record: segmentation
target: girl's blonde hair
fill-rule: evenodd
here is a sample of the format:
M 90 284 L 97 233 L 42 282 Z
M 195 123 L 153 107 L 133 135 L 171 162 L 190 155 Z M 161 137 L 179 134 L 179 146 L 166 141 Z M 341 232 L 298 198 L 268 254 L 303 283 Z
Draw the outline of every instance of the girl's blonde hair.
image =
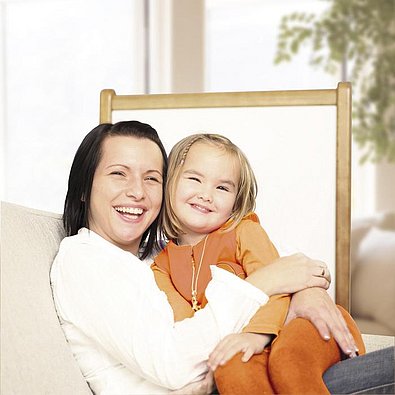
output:
M 165 191 L 165 209 L 163 213 L 163 226 L 166 237 L 170 239 L 177 239 L 181 234 L 185 233 L 183 227 L 174 210 L 172 202 L 175 194 L 176 188 L 184 162 L 192 145 L 198 142 L 213 145 L 224 150 L 238 160 L 240 164 L 240 177 L 235 202 L 230 219 L 233 219 L 225 229 L 227 231 L 234 229 L 240 222 L 244 216 L 255 209 L 257 190 L 257 184 L 255 176 L 247 158 L 241 150 L 227 138 L 218 134 L 201 133 L 188 136 L 177 143 L 172 149 L 169 156 L 168 176 Z

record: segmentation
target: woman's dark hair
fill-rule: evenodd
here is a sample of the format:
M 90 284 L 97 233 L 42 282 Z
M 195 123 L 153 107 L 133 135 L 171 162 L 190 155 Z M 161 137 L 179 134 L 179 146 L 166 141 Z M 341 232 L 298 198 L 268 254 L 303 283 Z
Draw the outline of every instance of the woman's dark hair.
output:
M 71 236 L 77 234 L 78 230 L 83 227 L 89 228 L 89 213 L 92 185 L 95 172 L 101 158 L 103 141 L 108 137 L 115 136 L 129 136 L 142 139 L 147 139 L 153 142 L 160 148 L 163 159 L 163 194 L 167 173 L 167 155 L 164 147 L 155 129 L 149 125 L 138 121 L 124 121 L 114 124 L 107 123 L 99 125 L 86 135 L 79 147 L 75 155 L 71 168 L 68 183 L 68 189 L 64 206 L 63 219 L 63 223 L 67 236 Z M 162 237 L 160 218 L 164 205 L 164 200 L 163 198 L 160 213 L 148 229 L 144 232 L 140 246 L 140 258 L 143 259 L 150 255 L 154 250 L 161 248 L 160 242 Z

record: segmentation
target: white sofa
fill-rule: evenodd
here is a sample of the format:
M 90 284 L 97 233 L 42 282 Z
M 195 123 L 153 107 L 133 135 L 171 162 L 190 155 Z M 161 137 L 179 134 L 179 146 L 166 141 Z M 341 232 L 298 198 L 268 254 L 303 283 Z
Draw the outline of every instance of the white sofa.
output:
M 1 394 L 40 395 L 46 394 L 63 395 L 81 395 L 92 394 L 81 373 L 61 330 L 52 299 L 49 278 L 49 269 L 58 248 L 60 240 L 64 237 L 61 216 L 8 203 L 2 202 L 1 207 Z M 394 337 L 366 336 L 368 351 L 394 344 Z
M 395 212 L 387 212 L 378 214 L 369 218 L 354 220 L 352 224 L 351 241 L 351 313 L 363 333 L 370 333 L 395 336 Z
M 49 279 L 49 269 L 64 233 L 60 216 L 7 203 L 2 202 L 1 207 L 1 394 L 40 395 L 46 394 L 67 395 L 81 395 L 92 394 L 82 375 L 66 341 L 58 321 L 52 298 Z

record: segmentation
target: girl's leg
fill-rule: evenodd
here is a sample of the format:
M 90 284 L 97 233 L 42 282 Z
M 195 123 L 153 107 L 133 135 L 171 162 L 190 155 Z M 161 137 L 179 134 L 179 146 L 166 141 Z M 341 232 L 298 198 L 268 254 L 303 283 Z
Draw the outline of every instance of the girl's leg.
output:
M 314 326 L 310 321 L 300 318 L 296 318 L 284 327 L 276 341 L 273 345 L 269 361 L 269 374 L 275 392 L 281 394 L 329 394 L 322 377 L 324 372 L 331 366 L 336 363 L 345 358 L 333 337 L 328 341 L 323 340 Z M 346 322 L 359 350 L 359 354 L 365 354 L 365 349 L 360 332 L 351 316 L 340 306 L 338 306 Z
M 272 395 L 274 393 L 269 380 L 267 364 L 268 364 L 269 350 L 265 350 L 262 354 L 253 355 L 248 362 L 241 362 L 242 353 L 238 353 L 229 361 L 224 365 L 217 368 L 214 375 L 219 395 Z

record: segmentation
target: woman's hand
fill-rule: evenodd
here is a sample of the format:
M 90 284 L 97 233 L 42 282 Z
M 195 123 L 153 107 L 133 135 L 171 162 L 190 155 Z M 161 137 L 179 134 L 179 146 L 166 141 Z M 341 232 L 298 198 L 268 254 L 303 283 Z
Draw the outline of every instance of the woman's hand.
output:
M 358 349 L 342 315 L 326 291 L 321 288 L 310 288 L 298 292 L 293 295 L 291 301 L 288 314 L 286 319 L 285 324 L 298 317 L 306 319 L 312 322 L 319 332 L 322 338 L 326 340 L 330 339 L 332 335 L 344 353 L 350 356 L 354 356 Z
M 269 296 L 274 294 L 289 293 L 294 293 L 307 288 L 316 287 L 320 287 L 324 289 L 328 289 L 330 284 L 330 274 L 325 263 L 321 261 L 311 259 L 301 253 L 297 253 L 286 257 L 282 257 L 277 259 L 270 264 L 258 269 L 249 275 L 246 280 L 263 291 Z
M 209 357 L 208 364 L 209 368 L 213 371 L 220 365 L 223 365 L 231 359 L 235 355 L 240 352 L 244 353 L 241 359 L 243 362 L 247 362 L 251 357 L 253 355 L 262 353 L 265 347 L 270 343 L 272 336 L 266 334 L 250 333 L 244 332 L 246 333 L 231 334 L 222 339 L 211 353 Z
M 204 379 L 196 382 L 191 383 L 177 390 L 169 392 L 172 395 L 210 395 L 214 391 L 215 385 L 213 371 L 209 370 Z

